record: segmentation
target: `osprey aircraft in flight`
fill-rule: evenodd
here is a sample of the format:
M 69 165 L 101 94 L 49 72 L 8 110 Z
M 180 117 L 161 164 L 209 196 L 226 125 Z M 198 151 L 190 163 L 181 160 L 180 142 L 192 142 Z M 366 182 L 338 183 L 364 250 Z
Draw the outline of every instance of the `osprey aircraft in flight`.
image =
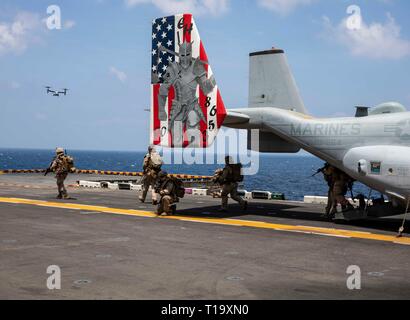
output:
M 65 88 L 61 89 L 64 91 L 57 91 L 49 89 L 52 87 L 48 86 L 45 86 L 45 87 L 47 90 L 47 94 L 51 93 L 53 97 L 54 96 L 55 96 L 59 97 L 61 93 L 62 94 L 66 95 L 68 90 L 70 89 Z
M 410 113 L 400 104 L 396 102 L 383 103 L 361 116 L 341 118 L 317 118 L 308 114 L 300 95 L 283 50 L 274 48 L 249 54 L 249 96 L 247 108 L 231 109 L 226 111 L 195 22 L 190 13 L 154 19 L 152 23 L 151 82 L 151 143 L 169 147 L 207 147 L 213 142 L 221 126 L 248 130 L 248 149 L 252 148 L 253 129 L 258 129 L 259 152 L 270 153 L 295 153 L 302 149 L 320 158 L 343 171 L 356 180 L 381 193 L 388 196 L 394 205 L 406 206 L 410 200 Z M 199 130 L 201 139 L 191 139 Z

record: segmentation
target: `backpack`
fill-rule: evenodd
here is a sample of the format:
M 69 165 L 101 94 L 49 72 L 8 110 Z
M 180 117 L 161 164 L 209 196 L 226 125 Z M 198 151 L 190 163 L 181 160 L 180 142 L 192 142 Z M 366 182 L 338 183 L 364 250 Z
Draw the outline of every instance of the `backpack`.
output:
M 64 168 L 69 172 L 74 168 L 74 160 L 71 156 L 65 155 L 64 154 L 63 159 Z
M 171 180 L 173 181 L 175 188 L 175 195 L 179 198 L 183 198 L 185 194 L 185 187 L 184 189 L 182 180 L 178 179 L 179 178 L 172 177 Z
M 160 170 L 163 163 L 161 156 L 158 153 L 154 152 L 150 155 L 150 164 L 151 168 L 157 171 L 159 171 Z
M 231 181 L 234 182 L 242 182 L 244 178 L 242 174 L 242 164 L 240 163 L 236 164 L 230 164 L 230 165 L 232 169 L 232 175 L 230 178 Z

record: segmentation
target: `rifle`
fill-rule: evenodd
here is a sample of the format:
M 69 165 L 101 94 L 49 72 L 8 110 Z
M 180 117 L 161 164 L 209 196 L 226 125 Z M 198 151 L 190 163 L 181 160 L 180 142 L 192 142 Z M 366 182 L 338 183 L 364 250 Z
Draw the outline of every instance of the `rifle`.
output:
M 45 171 L 44 176 L 45 176 L 50 172 L 52 172 L 51 166 L 52 167 L 54 160 L 55 162 L 56 157 L 55 155 L 49 165 Z
M 330 165 L 326 162 L 322 168 L 317 169 L 316 173 L 315 173 L 310 177 L 313 177 L 320 173 L 324 173 L 324 170 L 328 168 L 329 166 Z
M 317 174 L 322 173 L 324 172 L 322 171 L 324 171 L 326 167 L 324 167 L 317 169 L 317 171 L 312 175 L 311 176 L 311 177 L 315 177 Z

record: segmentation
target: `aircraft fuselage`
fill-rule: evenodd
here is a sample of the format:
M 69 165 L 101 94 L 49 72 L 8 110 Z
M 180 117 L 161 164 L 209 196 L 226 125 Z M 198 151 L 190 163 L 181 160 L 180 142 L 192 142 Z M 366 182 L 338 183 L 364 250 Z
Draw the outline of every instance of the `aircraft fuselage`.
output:
M 318 119 L 293 111 L 269 107 L 267 108 L 258 108 L 236 109 L 232 111 L 249 116 L 249 122 L 239 127 L 249 129 L 253 128 L 271 132 L 328 162 L 344 171 L 357 180 L 380 192 L 403 201 L 410 196 L 410 112 L 375 115 L 358 118 L 338 118 Z

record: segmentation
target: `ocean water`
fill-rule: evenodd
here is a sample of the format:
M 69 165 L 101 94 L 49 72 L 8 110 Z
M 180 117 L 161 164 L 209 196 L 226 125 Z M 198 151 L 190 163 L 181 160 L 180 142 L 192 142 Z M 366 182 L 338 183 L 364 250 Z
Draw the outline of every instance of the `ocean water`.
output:
M 260 154 L 259 161 L 259 170 L 257 174 L 252 176 L 246 176 L 243 184 L 245 189 L 249 191 L 256 190 L 263 190 L 284 193 L 287 200 L 303 200 L 303 195 L 327 195 L 327 186 L 321 173 L 314 177 L 310 177 L 319 168 L 323 166 L 323 161 L 310 155 L 290 155 Z M 140 171 L 145 152 L 87 151 L 69 150 L 69 154 L 74 157 L 76 168 L 81 169 L 124 171 Z M 9 169 L 38 169 L 47 167 L 54 155 L 54 150 L 14 149 L 0 149 L 0 170 Z M 199 164 L 195 165 L 179 164 L 177 165 L 164 165 L 163 168 L 170 173 L 178 173 L 204 175 L 212 175 L 216 168 L 222 165 L 213 165 Z M 368 194 L 368 188 L 361 184 L 356 182 L 354 188 L 354 193 Z

